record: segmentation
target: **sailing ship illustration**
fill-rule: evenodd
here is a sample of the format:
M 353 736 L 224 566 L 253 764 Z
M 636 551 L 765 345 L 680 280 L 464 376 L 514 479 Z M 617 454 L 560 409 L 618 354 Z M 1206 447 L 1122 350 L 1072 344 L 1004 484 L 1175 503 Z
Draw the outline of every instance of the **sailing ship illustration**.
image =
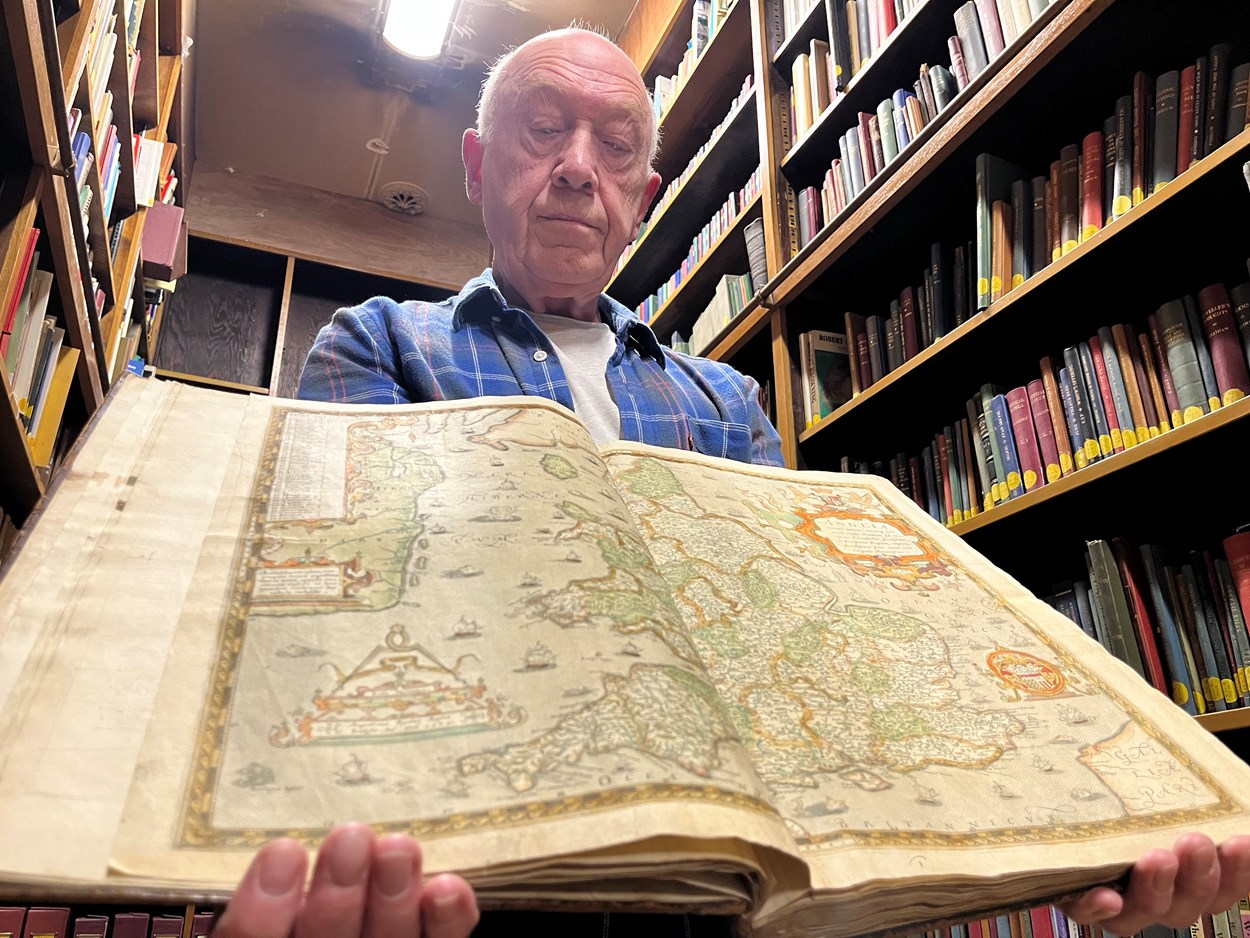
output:
M 1012 790 L 1000 782 L 993 782 L 992 789 L 1000 798 L 1007 799 L 1013 799 L 1021 797 L 1018 793 Z
M 350 759 L 341 765 L 336 773 L 336 782 L 341 785 L 352 786 L 370 783 L 375 780 L 367 773 L 367 763 L 353 754 Z
M 917 784 L 915 786 L 915 799 L 919 804 L 934 805 L 941 805 L 942 803 L 939 792 L 935 789 Z
M 383 741 L 457 735 L 494 730 L 518 724 L 526 717 L 522 709 L 504 704 L 504 699 L 488 694 L 484 678 L 471 683 L 460 674 L 461 664 L 475 655 L 463 655 L 450 667 L 418 643 L 411 640 L 403 624 L 392 625 L 383 643 L 376 646 L 349 674 L 334 668 L 338 683 L 329 692 L 315 691 L 309 706 L 294 709 L 290 719 L 273 726 L 268 739 L 273 746 L 283 748 L 308 745 L 343 743 L 358 740 Z
M 636 644 L 631 641 L 627 641 L 621 649 L 621 654 L 632 657 L 641 657 L 642 653 L 641 649 Z
M 1070 705 L 1064 704 L 1057 709 L 1060 717 L 1064 722 L 1072 725 L 1076 725 L 1088 722 L 1088 716 Z
M 1045 758 L 1039 754 L 1035 754 L 1032 761 L 1033 767 L 1041 772 L 1051 772 L 1055 771 L 1055 766 L 1053 762 Z
M 236 771 L 236 777 L 233 782 L 235 786 L 245 788 L 262 788 L 275 784 L 276 777 L 272 768 L 257 762 L 252 762 Z
M 541 586 L 541 582 L 538 577 L 531 573 L 527 573 L 522 576 L 518 586 L 530 588 Z
M 542 670 L 556 667 L 556 658 L 554 652 L 541 641 L 527 648 L 522 660 L 524 670 Z
M 463 614 L 458 621 L 454 624 L 451 638 L 455 639 L 474 638 L 481 636 L 481 630 L 476 620 L 467 619 Z
M 583 562 L 581 556 L 575 551 L 570 550 L 565 556 L 565 561 L 575 563 Z

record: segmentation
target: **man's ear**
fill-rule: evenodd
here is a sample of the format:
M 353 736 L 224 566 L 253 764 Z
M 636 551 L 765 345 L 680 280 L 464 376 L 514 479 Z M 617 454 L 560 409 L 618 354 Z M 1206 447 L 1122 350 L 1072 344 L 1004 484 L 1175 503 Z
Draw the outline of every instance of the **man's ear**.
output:
M 466 190 L 467 197 L 471 203 L 480 205 L 482 201 L 482 178 L 481 174 L 484 149 L 479 133 L 475 128 L 465 129 L 462 139 L 462 160 L 465 168 Z
M 651 171 L 648 177 L 636 220 L 631 240 L 636 239 L 641 225 L 645 219 L 661 183 L 661 176 L 657 172 Z

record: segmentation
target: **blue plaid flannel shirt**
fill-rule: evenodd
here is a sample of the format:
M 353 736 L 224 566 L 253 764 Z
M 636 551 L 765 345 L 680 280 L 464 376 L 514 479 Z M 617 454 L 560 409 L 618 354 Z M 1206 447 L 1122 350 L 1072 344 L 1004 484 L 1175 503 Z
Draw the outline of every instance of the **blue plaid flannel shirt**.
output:
M 489 270 L 468 282 L 458 295 L 437 303 L 374 298 L 357 307 L 339 310 L 318 336 L 301 371 L 300 398 L 366 404 L 422 402 L 502 395 L 536 395 L 574 409 L 567 379 L 549 341 L 525 310 L 507 305 Z M 622 439 L 767 465 L 783 466 L 780 438 L 759 405 L 757 381 L 724 364 L 678 353 L 661 346 L 651 329 L 610 297 L 599 296 L 599 313 L 616 335 L 617 350 L 608 362 L 607 381 L 620 410 Z

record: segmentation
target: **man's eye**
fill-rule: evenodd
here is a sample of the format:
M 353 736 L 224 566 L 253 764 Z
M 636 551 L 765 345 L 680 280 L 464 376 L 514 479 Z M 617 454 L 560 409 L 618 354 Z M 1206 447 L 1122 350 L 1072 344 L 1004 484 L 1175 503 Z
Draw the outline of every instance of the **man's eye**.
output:
M 618 141 L 610 140 L 605 140 L 604 143 L 609 149 L 616 153 L 623 153 L 628 152 L 628 146 Z
M 540 127 L 533 130 L 537 135 L 547 137 L 553 136 L 558 133 L 558 129 L 553 127 Z

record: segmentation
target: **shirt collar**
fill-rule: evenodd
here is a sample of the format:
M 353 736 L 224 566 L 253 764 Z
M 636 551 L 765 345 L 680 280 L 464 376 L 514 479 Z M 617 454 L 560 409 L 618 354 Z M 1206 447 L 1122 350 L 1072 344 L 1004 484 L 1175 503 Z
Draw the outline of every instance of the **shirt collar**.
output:
M 491 269 L 487 268 L 483 273 L 467 282 L 458 295 L 451 300 L 453 308 L 452 330 L 457 333 L 468 322 L 480 322 L 498 315 L 513 316 L 522 311 L 508 304 L 495 282 Z M 622 305 L 605 294 L 599 294 L 598 311 L 601 318 L 613 331 L 619 341 L 622 350 L 632 346 L 641 354 L 651 357 L 664 367 L 665 359 L 662 348 L 653 331 Z M 620 351 L 612 363 L 619 361 Z

